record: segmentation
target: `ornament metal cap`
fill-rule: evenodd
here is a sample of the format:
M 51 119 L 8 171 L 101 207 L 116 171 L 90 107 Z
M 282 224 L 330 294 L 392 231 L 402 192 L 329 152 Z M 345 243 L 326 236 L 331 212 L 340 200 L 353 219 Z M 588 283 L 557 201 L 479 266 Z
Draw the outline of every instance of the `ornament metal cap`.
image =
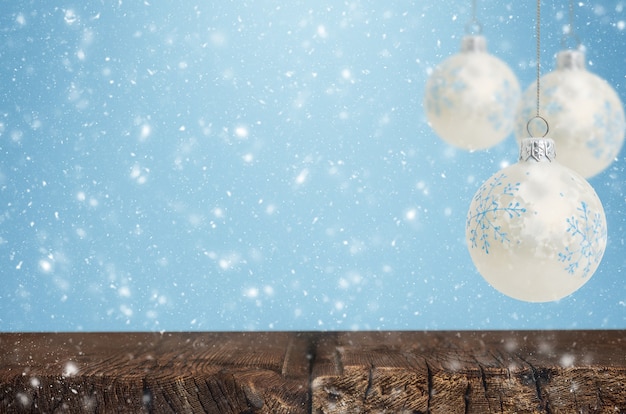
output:
M 466 35 L 462 38 L 461 47 L 461 52 L 487 52 L 486 38 L 481 35 Z
M 519 161 L 524 162 L 532 161 L 533 162 L 542 162 L 546 161 L 551 162 L 555 160 L 556 154 L 554 141 L 550 138 L 540 137 L 541 138 L 530 137 L 523 139 L 520 146 Z
M 557 69 L 581 70 L 585 70 L 585 55 L 583 51 L 577 50 L 564 50 L 557 53 Z

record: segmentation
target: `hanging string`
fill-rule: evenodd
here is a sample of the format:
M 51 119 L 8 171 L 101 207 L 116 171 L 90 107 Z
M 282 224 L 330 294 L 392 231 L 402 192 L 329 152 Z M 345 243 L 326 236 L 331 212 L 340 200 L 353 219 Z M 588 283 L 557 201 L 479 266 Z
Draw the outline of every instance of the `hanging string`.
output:
M 533 121 L 539 121 L 544 124 L 545 132 L 542 136 L 544 137 L 548 134 L 549 128 L 548 122 L 540 115 L 540 94 L 541 88 L 540 84 L 541 70 L 541 41 L 540 43 L 541 35 L 541 0 L 537 0 L 536 17 L 536 112 L 535 116 L 528 121 L 527 126 L 527 131 L 532 138 L 534 136 L 530 130 L 530 126 Z
M 476 15 L 477 6 L 476 4 L 476 0 L 472 0 L 472 17 L 467 23 L 465 27 L 465 35 L 482 35 L 482 24 L 477 20 Z
M 562 37 L 561 41 L 561 45 L 563 49 L 567 48 L 567 40 L 570 39 L 574 40 L 576 44 L 576 48 L 580 48 L 581 42 L 575 30 L 574 19 L 575 18 L 574 13 L 574 0 L 569 0 L 569 17 L 567 29 L 566 33 Z
M 472 21 L 476 21 L 476 0 L 473 0 L 472 3 Z
M 540 26 L 541 8 L 540 4 L 541 0 L 537 0 L 536 19 L 536 117 L 540 119 L 540 76 L 541 72 L 540 57 L 540 37 L 541 33 Z
M 574 32 L 574 27 L 573 23 L 574 17 L 573 4 L 573 0 L 570 0 L 569 5 L 569 16 L 567 30 L 564 34 L 563 38 L 562 39 L 562 47 L 564 48 L 566 47 L 565 43 L 567 38 L 573 36 Z

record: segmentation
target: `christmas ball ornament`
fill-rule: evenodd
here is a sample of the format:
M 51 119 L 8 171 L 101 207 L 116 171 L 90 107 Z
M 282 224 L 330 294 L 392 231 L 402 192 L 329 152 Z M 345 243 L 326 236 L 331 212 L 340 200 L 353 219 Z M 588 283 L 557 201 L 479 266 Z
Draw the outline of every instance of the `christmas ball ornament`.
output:
M 557 69 L 540 78 L 541 91 L 540 98 L 542 104 L 543 116 L 550 121 L 551 135 L 559 151 L 559 162 L 576 171 L 584 177 L 589 178 L 603 171 L 615 160 L 622 146 L 626 130 L 626 124 L 623 106 L 617 94 L 609 84 L 603 79 L 585 69 L 585 54 L 579 50 L 564 50 L 557 54 Z M 519 141 L 525 137 L 526 120 L 533 114 L 536 98 L 535 86 L 533 84 L 524 94 L 520 103 L 515 124 L 515 134 Z
M 555 160 L 554 141 L 548 138 L 525 138 L 521 145 L 519 162 L 503 169 L 492 176 L 479 188 L 472 200 L 466 220 L 466 236 L 470 255 L 477 269 L 487 282 L 503 294 L 519 300 L 531 302 L 544 302 L 558 300 L 576 291 L 590 279 L 596 270 L 603 256 L 607 242 L 607 230 L 605 214 L 602 204 L 591 185 L 580 175 Z
M 465 35 L 462 41 L 460 53 L 451 56 L 434 69 L 427 82 L 424 103 L 425 112 L 430 125 L 439 137 L 451 145 L 468 150 L 486 149 L 500 143 L 513 131 L 516 108 L 521 95 L 521 91 L 517 78 L 506 64 L 487 52 L 485 36 L 477 35 Z

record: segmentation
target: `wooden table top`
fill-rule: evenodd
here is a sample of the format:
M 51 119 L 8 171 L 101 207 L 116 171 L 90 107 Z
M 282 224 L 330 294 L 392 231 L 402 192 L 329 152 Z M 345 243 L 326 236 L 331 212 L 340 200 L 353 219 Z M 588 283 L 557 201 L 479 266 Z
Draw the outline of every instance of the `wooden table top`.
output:
M 359 332 L 193 332 L 0 333 L 0 412 L 9 412 L 228 413 L 537 413 L 626 413 L 626 331 L 441 331 L 425 332 L 403 331 Z

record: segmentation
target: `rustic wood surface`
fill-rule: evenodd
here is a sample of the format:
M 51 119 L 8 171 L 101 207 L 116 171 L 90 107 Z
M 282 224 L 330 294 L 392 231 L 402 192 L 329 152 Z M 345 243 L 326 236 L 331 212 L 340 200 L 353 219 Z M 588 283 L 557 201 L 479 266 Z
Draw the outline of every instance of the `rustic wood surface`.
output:
M 312 406 L 316 413 L 382 412 L 403 413 L 626 413 L 626 331 L 537 331 L 491 332 L 467 331 L 463 332 L 414 332 L 338 333 L 323 335 L 317 345 L 315 363 L 312 370 Z
M 626 331 L 463 331 L 459 332 L 370 332 L 140 333 L 0 333 L 0 413 L 46 412 L 211 413 L 545 413 L 626 413 Z
M 0 334 L 0 412 L 64 412 L 73 413 L 94 412 L 139 413 L 143 412 L 194 413 L 294 413 L 310 411 L 308 385 L 310 352 L 308 334 L 285 333 L 64 333 L 60 334 Z

